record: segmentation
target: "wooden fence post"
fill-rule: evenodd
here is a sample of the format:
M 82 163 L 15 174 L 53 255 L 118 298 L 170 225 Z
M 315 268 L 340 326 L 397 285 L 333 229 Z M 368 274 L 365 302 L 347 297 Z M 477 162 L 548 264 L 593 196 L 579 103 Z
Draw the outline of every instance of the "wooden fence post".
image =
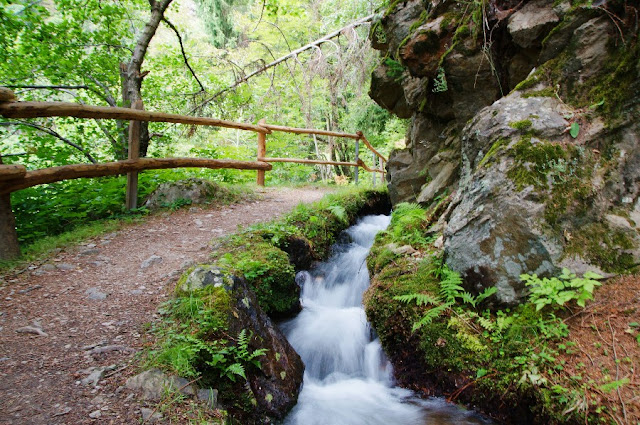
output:
M 259 162 L 261 157 L 262 158 L 266 157 L 266 133 L 262 132 L 259 132 L 258 135 L 257 158 Z M 265 171 L 261 170 L 257 170 L 257 185 L 265 187 Z M 257 124 L 261 126 L 267 123 L 265 119 L 262 119 Z
M 358 163 L 359 161 L 359 143 L 360 139 L 356 139 L 355 142 L 355 162 Z M 355 185 L 358 185 L 359 175 L 359 167 L 355 167 L 354 178 Z
M 10 193 L 0 194 L 0 260 L 11 260 L 20 257 L 20 251 L 17 234 L 15 218 L 12 210 Z M 2 157 L 0 154 L 0 166 L 2 163 Z
M 374 169 L 377 168 L 377 155 L 376 157 L 375 153 L 371 152 L 372 154 L 373 167 Z M 372 179 L 373 187 L 376 187 L 376 177 L 377 173 L 375 172 L 372 173 Z
M 141 121 L 130 121 L 129 129 L 128 152 L 128 159 L 139 159 L 140 147 Z M 126 203 L 126 209 L 129 210 L 137 208 L 138 182 L 138 171 L 127 172 Z M 137 99 L 132 106 L 133 109 L 143 110 L 143 103 L 141 99 Z

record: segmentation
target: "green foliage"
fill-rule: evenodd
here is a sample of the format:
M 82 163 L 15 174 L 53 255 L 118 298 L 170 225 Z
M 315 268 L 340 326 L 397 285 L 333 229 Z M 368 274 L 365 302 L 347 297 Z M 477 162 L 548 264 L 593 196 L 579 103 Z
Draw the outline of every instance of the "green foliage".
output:
M 564 306 L 565 303 L 575 300 L 578 306 L 584 307 L 587 300 L 593 299 L 594 288 L 602 284 L 596 280 L 603 277 L 591 272 L 586 272 L 582 278 L 578 278 L 576 275 L 565 268 L 562 272 L 560 276 L 556 277 L 539 279 L 537 275 L 522 274 L 520 277 L 530 289 L 529 300 L 536 305 L 536 310 L 541 310 L 547 305 L 553 307 Z
M 571 124 L 570 129 L 570 134 L 573 139 L 577 138 L 580 130 L 580 125 L 576 122 L 575 122 Z
M 448 86 L 447 82 L 444 68 L 440 67 L 439 66 L 436 77 L 434 79 L 432 92 L 437 93 L 445 92 L 448 90 Z
M 391 78 L 396 82 L 400 83 L 404 80 L 405 76 L 404 77 L 405 67 L 401 63 L 391 58 L 388 57 L 383 60 L 383 64 L 388 68 L 386 72 L 388 77 Z
M 426 210 L 422 208 L 417 204 L 411 203 L 401 203 L 396 205 L 392 215 L 389 231 L 393 242 L 403 244 L 408 244 L 414 246 L 426 245 L 434 241 L 426 235 L 429 224 L 426 214 Z
M 165 368 L 182 377 L 193 378 L 206 374 L 209 380 L 213 377 L 221 383 L 233 383 L 240 377 L 246 380 L 246 368 L 250 366 L 260 368 L 259 357 L 264 356 L 267 350 L 263 348 L 251 350 L 249 346 L 252 334 L 243 329 L 239 333 L 235 342 L 227 341 L 228 318 L 232 308 L 230 296 L 224 288 L 209 286 L 202 289 L 185 293 L 177 293 L 175 298 L 163 304 L 159 310 L 166 318 L 153 329 L 157 339 L 155 346 L 147 354 L 147 364 Z
M 349 219 L 346 212 L 345 208 L 339 205 L 331 205 L 326 208 L 331 212 L 331 213 L 341 221 L 346 224 L 348 224 L 349 223 Z
M 456 304 L 456 300 L 460 300 L 462 304 L 467 304 L 475 308 L 478 304 L 492 295 L 498 290 L 494 286 L 486 289 L 476 297 L 468 292 L 464 291 L 460 274 L 451 270 L 445 265 L 438 270 L 432 271 L 439 276 L 439 296 L 437 297 L 428 294 L 416 293 L 394 297 L 393 299 L 407 303 L 414 302 L 419 306 L 424 305 L 433 305 L 420 320 L 414 323 L 412 330 L 415 331 L 425 325 L 429 324 L 447 310 L 453 308 Z

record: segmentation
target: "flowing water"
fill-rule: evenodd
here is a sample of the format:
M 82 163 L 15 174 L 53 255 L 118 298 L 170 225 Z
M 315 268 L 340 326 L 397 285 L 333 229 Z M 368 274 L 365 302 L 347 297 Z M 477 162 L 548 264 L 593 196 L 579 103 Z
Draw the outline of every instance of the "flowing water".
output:
M 367 321 L 362 303 L 362 296 L 369 284 L 369 276 L 366 265 L 366 258 L 377 232 L 386 228 L 391 220 L 387 215 L 365 217 L 346 231 L 351 242 L 336 245 L 333 257 L 310 272 L 302 272 L 296 277 L 302 288 L 302 312 L 294 319 L 281 326 L 292 345 L 300 355 L 306 367 L 303 385 L 297 405 L 285 420 L 285 425 L 444 425 L 485 424 L 489 423 L 470 412 L 437 398 L 426 400 L 419 399 L 411 391 L 394 386 L 391 365 L 385 357 L 380 344 Z

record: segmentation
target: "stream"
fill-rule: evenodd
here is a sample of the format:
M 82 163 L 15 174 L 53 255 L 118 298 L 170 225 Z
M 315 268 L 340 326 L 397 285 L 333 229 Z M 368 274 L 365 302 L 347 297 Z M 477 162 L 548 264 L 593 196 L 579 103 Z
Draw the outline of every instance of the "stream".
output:
M 380 343 L 367 321 L 361 297 L 369 285 L 369 276 L 366 264 L 366 258 L 377 232 L 385 229 L 390 221 L 389 215 L 365 216 L 346 231 L 350 241 L 335 245 L 332 258 L 310 271 L 299 272 L 297 279 L 302 288 L 301 298 L 303 309 L 297 317 L 281 325 L 291 344 L 300 355 L 306 367 L 302 390 L 297 404 L 285 420 L 285 425 L 392 425 L 444 425 L 487 424 L 491 423 L 469 410 L 447 403 L 441 398 L 420 399 L 411 391 L 394 386 L 391 363 L 386 359 Z

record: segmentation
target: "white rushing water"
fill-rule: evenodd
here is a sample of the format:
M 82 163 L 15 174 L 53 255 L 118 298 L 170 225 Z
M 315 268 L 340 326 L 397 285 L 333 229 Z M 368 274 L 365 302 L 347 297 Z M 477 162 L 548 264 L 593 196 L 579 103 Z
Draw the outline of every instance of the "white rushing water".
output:
M 393 386 L 392 366 L 385 357 L 378 339 L 373 337 L 372 329 L 367 321 L 362 303 L 362 296 L 369 284 L 369 276 L 366 265 L 366 258 L 377 232 L 386 228 L 390 220 L 389 216 L 365 216 L 347 231 L 351 243 L 337 245 L 333 257 L 310 272 L 300 272 L 297 278 L 302 288 L 302 312 L 294 319 L 282 325 L 289 341 L 300 355 L 306 367 L 303 385 L 297 405 L 285 420 L 285 425 L 368 425 L 385 424 L 412 425 L 479 424 L 486 423 L 470 412 L 446 403 L 440 399 L 420 400 L 410 391 Z

